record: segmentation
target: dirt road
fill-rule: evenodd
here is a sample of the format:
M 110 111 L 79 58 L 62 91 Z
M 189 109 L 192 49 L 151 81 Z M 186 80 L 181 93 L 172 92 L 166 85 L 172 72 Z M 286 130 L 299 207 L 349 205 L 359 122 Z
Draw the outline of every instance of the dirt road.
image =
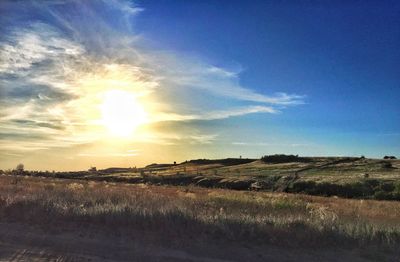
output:
M 214 242 L 203 243 L 195 240 L 185 241 L 170 239 L 164 239 L 160 236 L 150 235 L 143 232 L 117 232 L 109 231 L 100 233 L 96 228 L 82 228 L 55 230 L 50 231 L 30 225 L 26 225 L 6 223 L 0 223 L 0 261 L 204 261 L 212 262 L 235 261 L 370 261 L 368 255 L 363 255 L 355 250 L 336 250 L 332 249 L 316 250 L 292 249 L 286 247 L 264 246 L 256 247 L 244 244 L 227 242 L 222 239 Z

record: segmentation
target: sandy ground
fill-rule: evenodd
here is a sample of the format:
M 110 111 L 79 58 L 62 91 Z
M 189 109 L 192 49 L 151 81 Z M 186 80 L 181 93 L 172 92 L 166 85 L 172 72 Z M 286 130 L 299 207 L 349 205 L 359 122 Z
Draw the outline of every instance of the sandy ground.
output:
M 171 239 L 164 239 L 159 236 L 149 235 L 144 232 L 115 232 L 111 231 L 99 233 L 95 228 L 77 228 L 73 230 L 50 231 L 30 225 L 26 225 L 6 223 L 0 223 L 0 261 L 199 261 L 212 262 L 235 261 L 367 261 L 380 260 L 379 257 L 368 257 L 355 250 L 320 249 L 314 250 L 297 249 L 272 246 L 262 246 L 256 247 L 243 243 L 233 243 L 222 240 L 204 243 L 195 240 L 175 241 Z

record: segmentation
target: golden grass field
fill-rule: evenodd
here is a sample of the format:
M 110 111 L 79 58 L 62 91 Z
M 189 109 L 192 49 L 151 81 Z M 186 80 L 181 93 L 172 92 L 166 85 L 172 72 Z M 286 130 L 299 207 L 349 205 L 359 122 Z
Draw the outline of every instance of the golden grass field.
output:
M 19 177 L 2 175 L 0 179 L 0 251 L 0 261 L 39 261 L 43 260 L 74 261 L 127 261 L 131 260 L 146 261 L 296 261 L 399 261 L 400 255 L 398 247 L 400 243 L 400 202 L 330 198 L 297 194 L 242 191 L 204 188 L 192 186 L 158 186 L 139 184 L 116 183 L 23 176 Z
M 253 159 L 241 159 L 197 160 L 187 161 L 180 164 L 154 164 L 141 168 L 115 168 L 91 171 L 68 172 L 26 171 L 20 173 L 13 171 L 3 171 L 3 173 L 17 176 L 26 175 L 42 177 L 76 179 L 96 181 L 119 182 L 135 184 L 187 186 L 191 185 L 209 188 L 221 188 L 239 190 L 253 190 L 267 192 L 281 192 L 298 193 L 321 196 L 335 196 L 344 198 L 388 200 L 400 200 L 400 160 L 389 160 L 341 157 L 309 157 L 299 161 L 290 161 L 283 163 L 271 163 Z

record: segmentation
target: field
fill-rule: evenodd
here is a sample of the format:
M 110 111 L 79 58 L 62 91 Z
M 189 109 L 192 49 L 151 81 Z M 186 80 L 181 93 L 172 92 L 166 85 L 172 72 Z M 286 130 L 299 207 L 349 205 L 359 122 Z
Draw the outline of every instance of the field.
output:
M 319 157 L 301 158 L 294 156 L 293 160 L 283 155 L 283 159 L 271 162 L 254 159 L 233 159 L 207 160 L 203 159 L 187 161 L 180 164 L 153 164 L 143 168 L 111 168 L 102 170 L 78 172 L 24 172 L 20 173 L 11 171 L 4 173 L 14 175 L 24 175 L 112 182 L 139 183 L 156 185 L 197 186 L 209 188 L 221 188 L 239 190 L 248 190 L 270 192 L 285 192 L 324 196 L 334 196 L 346 198 L 390 200 L 400 200 L 400 160 L 388 160 L 342 157 Z
M 398 261 L 400 257 L 399 245 L 400 241 L 400 202 L 327 197 L 271 192 L 206 188 L 190 184 L 181 186 L 99 181 L 84 179 L 63 179 L 51 177 L 34 177 L 30 175 L 0 175 L 0 261 L 178 261 Z M 237 175 L 233 171 L 241 171 L 240 178 L 275 175 L 290 172 L 295 164 L 284 164 L 276 166 L 253 162 L 236 166 L 215 166 L 219 164 L 204 165 L 189 171 L 190 163 L 186 163 L 186 172 L 196 172 L 195 176 L 217 176 L 233 172 L 229 177 Z M 371 167 L 370 174 L 386 181 L 397 178 L 396 171 L 384 173 L 381 169 L 376 171 Z M 325 176 L 314 174 L 310 168 L 308 175 L 299 179 L 335 179 L 334 170 L 329 170 Z M 176 176 L 178 166 L 172 166 L 159 172 L 165 172 L 161 176 Z M 268 166 L 262 173 L 255 172 L 262 165 Z M 121 173 L 108 175 L 112 177 L 124 177 Z M 347 171 L 358 175 L 360 170 Z M 154 169 L 150 176 L 156 176 Z M 360 176 L 352 179 L 365 179 Z M 100 174 L 90 174 L 94 177 Z

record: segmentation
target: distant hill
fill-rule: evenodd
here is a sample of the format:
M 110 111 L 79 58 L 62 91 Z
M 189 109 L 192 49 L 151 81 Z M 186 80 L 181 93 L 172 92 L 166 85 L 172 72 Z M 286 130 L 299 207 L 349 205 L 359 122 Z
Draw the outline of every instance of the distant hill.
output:
M 250 163 L 255 161 L 258 159 L 240 158 L 228 158 L 224 159 L 198 159 L 194 160 L 186 161 L 180 164 L 190 163 L 203 165 L 210 164 L 220 164 L 226 166 L 228 166 L 237 165 Z
M 111 167 L 109 168 L 108 168 L 100 170 L 99 171 L 103 173 L 115 173 L 130 172 L 134 169 L 133 168 L 129 168 L 115 167 Z
M 175 165 L 173 164 L 160 164 L 155 163 L 145 166 L 145 168 L 165 168 L 170 167 Z

